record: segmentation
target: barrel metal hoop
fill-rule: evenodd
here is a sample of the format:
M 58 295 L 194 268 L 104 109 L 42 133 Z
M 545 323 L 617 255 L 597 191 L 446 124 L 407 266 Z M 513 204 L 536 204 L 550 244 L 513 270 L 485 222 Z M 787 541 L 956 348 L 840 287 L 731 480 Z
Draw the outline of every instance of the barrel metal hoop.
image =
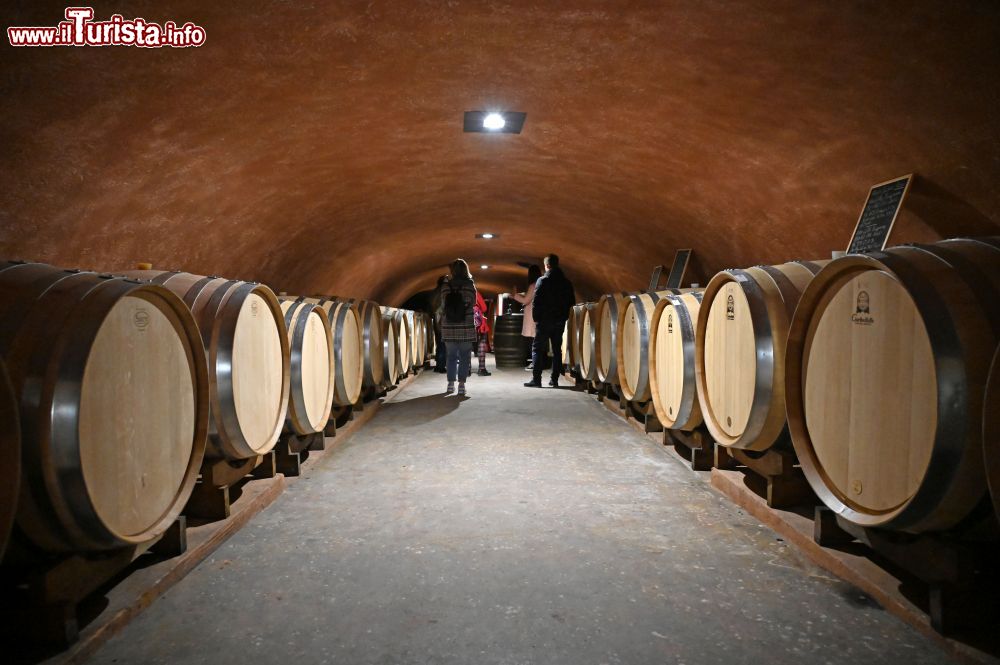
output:
M 694 406 L 696 397 L 695 360 L 695 325 L 686 306 L 680 297 L 671 297 L 670 299 L 678 316 L 678 322 L 680 330 L 684 363 L 683 388 L 678 412 L 674 420 L 675 423 L 684 424 L 690 419 Z
M 754 392 L 747 424 L 737 441 L 737 445 L 754 441 L 760 436 L 766 423 L 770 403 L 772 398 L 774 373 L 774 342 L 770 319 L 763 290 L 751 274 L 739 268 L 730 272 L 734 280 L 743 291 L 748 303 L 754 333 L 755 353 L 755 379 Z

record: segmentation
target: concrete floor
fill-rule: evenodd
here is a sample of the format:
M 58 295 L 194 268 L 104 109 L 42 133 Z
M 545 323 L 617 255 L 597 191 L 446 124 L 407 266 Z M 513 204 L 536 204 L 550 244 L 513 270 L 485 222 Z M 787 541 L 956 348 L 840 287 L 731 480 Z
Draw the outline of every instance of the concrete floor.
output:
M 686 467 L 602 407 L 592 396 L 567 390 L 521 388 L 528 373 L 510 370 L 470 379 L 471 398 L 443 397 L 443 376 L 427 372 L 397 396 L 343 448 L 324 458 L 271 506 L 105 646 L 93 659 L 96 663 L 238 663 L 304 665 L 315 663 L 559 664 L 644 663 L 948 663 L 942 651 L 853 588 L 806 562 L 795 550 L 716 493 Z

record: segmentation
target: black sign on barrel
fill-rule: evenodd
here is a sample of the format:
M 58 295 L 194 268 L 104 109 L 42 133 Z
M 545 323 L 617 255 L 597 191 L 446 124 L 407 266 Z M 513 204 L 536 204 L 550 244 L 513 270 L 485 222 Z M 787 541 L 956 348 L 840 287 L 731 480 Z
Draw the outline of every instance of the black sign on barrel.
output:
M 913 175 L 908 175 L 875 185 L 871 188 L 865 205 L 855 228 L 847 253 L 852 254 L 879 251 L 884 249 L 904 198 L 909 190 Z

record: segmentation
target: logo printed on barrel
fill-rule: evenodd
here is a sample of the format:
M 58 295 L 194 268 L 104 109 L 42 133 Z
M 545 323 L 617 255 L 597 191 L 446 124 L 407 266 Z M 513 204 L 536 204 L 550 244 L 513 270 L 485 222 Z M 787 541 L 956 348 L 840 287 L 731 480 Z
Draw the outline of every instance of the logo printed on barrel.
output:
M 673 332 L 673 319 L 672 314 L 668 314 L 667 329 L 668 334 L 672 334 Z
M 734 320 L 735 316 L 735 301 L 733 295 L 729 294 L 727 298 L 727 303 L 726 316 L 727 320 Z
M 870 298 L 868 292 L 863 290 L 859 292 L 856 303 L 856 311 L 851 318 L 852 322 L 858 325 L 872 325 L 874 320 L 870 312 Z
M 134 327 L 140 331 L 145 331 L 150 322 L 150 316 L 147 310 L 142 308 L 139 308 L 134 311 L 132 319 Z
M 257 301 L 253 300 L 250 304 L 250 308 L 252 316 L 257 317 L 259 312 L 259 305 Z

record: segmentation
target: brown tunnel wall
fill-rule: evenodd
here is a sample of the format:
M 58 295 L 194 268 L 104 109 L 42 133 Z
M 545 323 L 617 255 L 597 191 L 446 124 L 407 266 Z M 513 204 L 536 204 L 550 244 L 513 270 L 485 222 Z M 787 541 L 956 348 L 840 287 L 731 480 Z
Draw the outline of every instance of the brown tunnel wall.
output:
M 195 49 L 25 48 L 0 47 L 0 256 L 38 259 L 61 265 L 116 270 L 147 260 L 157 266 L 261 280 L 280 290 L 370 297 L 391 305 L 431 286 L 447 261 L 459 255 L 494 268 L 476 274 L 484 291 L 505 290 L 525 274 L 515 263 L 558 251 L 582 295 L 643 287 L 653 265 L 670 261 L 676 247 L 695 248 L 704 278 L 721 267 L 825 256 L 845 246 L 870 185 L 912 171 L 920 175 L 893 242 L 996 231 L 1000 218 L 1000 10 L 996 3 L 886 2 L 523 2 L 485 3 L 401 2 L 99 2 L 97 17 L 116 12 L 157 22 L 190 20 L 206 28 L 207 43 Z M 522 135 L 462 134 L 462 111 L 493 108 L 528 112 Z M 66 3 L 15 2 L 5 25 L 55 25 Z M 483 230 L 501 234 L 494 242 L 473 239 Z

